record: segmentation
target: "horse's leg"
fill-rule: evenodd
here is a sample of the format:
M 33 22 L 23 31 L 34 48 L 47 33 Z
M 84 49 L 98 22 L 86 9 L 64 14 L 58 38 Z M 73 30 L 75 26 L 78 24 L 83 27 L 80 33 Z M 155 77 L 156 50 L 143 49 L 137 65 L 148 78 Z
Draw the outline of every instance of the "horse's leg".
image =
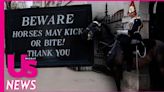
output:
M 156 63 L 156 60 L 153 59 L 150 63 L 150 68 L 149 69 L 150 75 L 150 79 L 151 85 L 150 83 L 151 90 L 159 90 L 159 83 L 160 85 L 159 80 L 160 82 L 159 78 L 160 80 L 159 76 L 159 72 L 158 67 Z
M 122 69 L 122 65 L 118 65 L 114 67 L 113 68 L 113 75 L 117 88 L 118 91 L 121 91 L 121 83 L 123 71 Z
M 111 73 L 115 81 L 116 85 L 118 91 L 121 91 L 121 82 L 123 74 L 123 67 L 122 69 L 123 63 L 123 53 L 121 49 L 122 48 L 116 47 L 114 53 L 115 51 L 115 55 L 114 55 L 112 60 L 110 59 L 106 60 L 109 62 L 107 62 L 107 66 L 109 66 L 111 70 Z
M 121 69 L 119 69 L 119 66 L 116 65 L 114 62 L 110 62 L 110 61 L 107 63 L 107 66 L 110 67 L 111 70 L 111 73 L 114 80 L 117 88 L 117 91 L 121 91 L 121 77 L 120 77 L 120 74 L 122 76 L 121 74 L 122 74 Z M 110 63 L 109 62 L 110 62 Z
M 112 63 L 109 64 L 111 65 L 107 65 L 111 68 L 111 73 L 116 85 L 117 89 L 117 91 L 121 91 L 121 86 L 120 88 L 121 84 L 121 78 L 118 76 L 120 75 L 118 67 L 117 68 L 116 64 Z
M 150 79 L 151 85 L 150 83 L 151 90 L 158 91 L 164 91 L 164 76 L 162 76 L 162 74 L 160 70 L 160 64 L 157 63 L 159 62 L 155 59 L 153 59 L 150 63 L 149 69 L 150 75 Z
M 162 72 L 161 70 L 164 66 L 164 44 L 160 42 L 156 41 L 156 44 L 155 48 L 157 49 L 151 49 L 151 53 L 148 53 L 152 55 L 150 56 L 154 58 L 151 58 L 151 62 L 149 64 L 150 82 L 150 86 L 151 90 L 162 91 L 164 91 L 164 75 L 163 77 Z
M 113 68 L 114 72 L 114 77 L 117 88 L 118 91 L 121 91 L 121 82 L 123 74 L 123 53 L 121 49 L 119 48 L 117 48 L 116 54 L 117 52 L 115 59 L 115 63 Z

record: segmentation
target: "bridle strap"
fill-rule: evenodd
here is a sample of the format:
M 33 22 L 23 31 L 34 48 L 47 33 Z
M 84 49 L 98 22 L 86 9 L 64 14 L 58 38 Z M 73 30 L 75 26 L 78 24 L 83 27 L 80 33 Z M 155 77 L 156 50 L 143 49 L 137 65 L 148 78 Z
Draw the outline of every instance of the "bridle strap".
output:
M 96 24 L 100 27 L 101 25 L 102 24 L 97 21 L 94 21 L 92 22 Z

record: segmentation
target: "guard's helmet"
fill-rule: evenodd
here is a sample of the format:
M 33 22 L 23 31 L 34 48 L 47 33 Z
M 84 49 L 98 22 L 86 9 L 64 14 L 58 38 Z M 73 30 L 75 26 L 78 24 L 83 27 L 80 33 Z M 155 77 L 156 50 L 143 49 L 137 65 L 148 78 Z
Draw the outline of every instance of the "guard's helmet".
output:
M 129 4 L 128 15 L 133 15 L 131 14 L 136 15 L 137 15 L 136 7 L 135 6 L 134 1 L 131 1 L 130 6 Z

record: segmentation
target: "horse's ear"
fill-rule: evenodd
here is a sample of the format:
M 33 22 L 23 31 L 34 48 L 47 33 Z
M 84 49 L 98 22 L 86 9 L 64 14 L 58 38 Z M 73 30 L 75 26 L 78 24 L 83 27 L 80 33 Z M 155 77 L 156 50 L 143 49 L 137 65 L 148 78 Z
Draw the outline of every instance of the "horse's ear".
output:
M 96 16 L 93 21 L 98 21 L 100 24 L 103 20 L 105 18 L 102 16 Z

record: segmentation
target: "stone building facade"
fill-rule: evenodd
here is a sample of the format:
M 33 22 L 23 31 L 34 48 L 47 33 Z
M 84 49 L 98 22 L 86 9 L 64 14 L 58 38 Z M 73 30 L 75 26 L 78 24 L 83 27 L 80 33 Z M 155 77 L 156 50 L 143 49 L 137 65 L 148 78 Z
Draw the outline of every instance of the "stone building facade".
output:
M 35 1 L 33 2 L 33 6 L 46 7 L 56 7 L 61 6 L 76 5 L 87 4 L 91 4 L 92 6 L 92 11 L 93 19 L 96 16 L 100 16 L 105 17 L 105 12 L 106 6 L 105 8 L 106 3 L 108 5 L 107 8 L 108 12 L 106 13 L 111 16 L 110 20 L 112 21 L 110 24 L 112 31 L 116 31 L 120 26 L 122 29 L 126 29 L 127 23 L 128 22 L 130 18 L 127 15 L 128 10 L 130 2 L 130 1 L 99 1 L 83 1 L 85 2 L 77 1 L 73 1 L 69 0 L 71 1 L 45 1 L 39 2 L 41 1 Z M 138 15 L 140 16 L 143 21 L 144 25 L 143 23 L 144 26 L 141 32 L 142 37 L 145 38 L 149 38 L 149 7 L 149 2 L 143 2 L 135 1 L 135 4 Z M 118 14 L 119 13 L 121 14 Z

